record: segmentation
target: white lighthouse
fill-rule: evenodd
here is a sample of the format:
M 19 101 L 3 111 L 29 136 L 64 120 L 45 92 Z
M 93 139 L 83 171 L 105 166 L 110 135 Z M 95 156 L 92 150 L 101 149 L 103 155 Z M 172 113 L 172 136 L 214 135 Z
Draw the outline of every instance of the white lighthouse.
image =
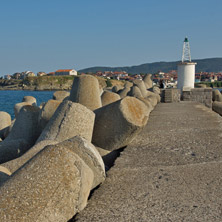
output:
M 184 88 L 194 88 L 195 78 L 195 66 L 197 63 L 192 62 L 191 59 L 190 48 L 188 38 L 186 37 L 184 41 L 183 48 L 182 62 L 178 64 L 178 72 L 177 88 L 183 91 Z

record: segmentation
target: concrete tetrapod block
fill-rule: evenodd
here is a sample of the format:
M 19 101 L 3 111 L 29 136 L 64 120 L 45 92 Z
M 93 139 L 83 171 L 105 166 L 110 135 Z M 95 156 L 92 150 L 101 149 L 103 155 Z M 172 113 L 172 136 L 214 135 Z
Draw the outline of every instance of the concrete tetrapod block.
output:
M 106 170 L 104 168 L 104 164 L 98 151 L 92 144 L 83 138 L 78 136 L 77 136 L 65 141 L 72 141 L 66 143 L 66 149 L 69 145 L 82 159 L 85 159 L 84 155 L 86 154 L 91 157 L 90 161 L 86 159 L 85 161 L 90 167 L 93 170 L 95 177 L 94 176 L 93 188 L 99 184 L 98 181 L 102 181 L 105 177 L 104 173 L 102 173 Z M 0 167 L 5 167 L 8 171 L 13 173 L 21 167 L 27 162 L 34 156 L 47 146 L 50 145 L 54 145 L 58 144 L 58 142 L 50 140 L 43 140 L 35 145 L 22 156 L 21 157 L 3 164 Z M 82 152 L 82 153 L 78 150 L 79 148 Z M 90 152 L 86 151 L 89 150 Z
M 53 100 L 57 100 L 62 101 L 70 96 L 70 92 L 64 91 L 56 91 L 53 95 Z
M 123 86 L 117 85 L 112 87 L 112 92 L 116 93 L 120 90 L 123 89 Z
M 8 136 L 12 129 L 16 120 L 17 119 L 14 119 L 11 121 L 11 125 L 4 130 L 4 133 L 3 137 L 6 138 Z
M 121 99 L 119 95 L 116 93 L 111 92 L 107 91 L 104 91 L 101 97 L 102 105 L 103 106 L 107 105 Z
M 215 101 L 212 103 L 212 107 L 213 111 L 214 111 L 222 116 L 222 102 Z
M 102 95 L 104 91 L 102 86 L 99 84 L 100 96 Z
M 153 83 L 151 79 L 152 75 L 153 74 L 146 74 L 143 79 L 143 80 L 146 84 L 147 88 L 148 89 L 153 87 Z
M 144 81 L 137 79 L 135 80 L 133 80 L 134 87 L 135 86 L 137 86 L 140 90 L 143 97 L 146 97 L 147 95 L 147 91 L 146 87 L 144 83 Z
M 152 92 L 156 94 L 160 94 L 161 92 L 159 87 L 157 86 L 153 86 L 152 88 Z
M 136 86 L 132 86 L 130 90 L 127 94 L 128 96 L 139 97 L 143 97 L 141 92 L 139 88 Z
M 48 100 L 44 105 L 41 110 L 39 114 L 39 126 L 41 130 L 42 131 L 45 127 L 49 121 L 50 119 L 53 115 L 58 107 L 61 103 L 63 101 L 55 100 Z
M 130 87 L 126 87 L 123 89 L 118 91 L 119 96 L 122 98 L 126 97 L 128 93 L 131 89 Z
M 222 102 L 222 96 L 219 90 L 217 89 L 216 89 L 212 91 L 212 100 L 215 101 Z
M 46 126 L 38 139 L 36 143 L 37 143 L 44 140 L 54 140 L 58 142 L 60 142 L 78 135 L 86 139 L 90 142 L 91 142 L 92 135 L 94 123 L 95 115 L 92 111 L 83 105 L 71 101 L 65 100 L 60 105 Z
M 30 159 L 47 145 L 56 144 L 63 141 L 78 135 L 86 139 L 90 142 L 92 138 L 93 127 L 94 125 L 95 114 L 84 106 L 80 104 L 72 102 L 67 100 L 62 102 L 39 137 L 34 146 L 19 158 L 8 162 L 2 165 L 7 168 L 12 172 L 14 172 L 26 162 Z
M 73 101 L 74 102 L 79 103 L 85 106 L 89 109 L 94 110 L 101 107 L 102 106 L 100 94 L 99 82 L 98 82 L 97 78 L 94 77 L 90 75 L 85 75 L 81 76 L 78 76 L 80 77 L 74 79 L 71 91 L 69 100 Z
M 159 94 L 152 92 L 148 90 L 147 91 L 147 97 L 156 97 L 157 101 L 158 104 L 161 100 L 161 98 Z
M 15 104 L 14 109 L 14 113 L 16 118 L 18 114 L 22 108 L 23 107 L 28 105 L 32 105 L 30 103 L 26 102 L 23 102 Z
M 78 136 L 76 136 L 72 138 L 68 140 L 67 140 L 62 143 L 64 148 L 69 149 L 79 156 L 90 168 L 93 172 L 94 173 L 94 177 L 91 189 L 95 188 L 98 185 L 105 180 L 105 169 L 103 161 L 98 151 L 94 145 L 83 138 Z
M 152 95 L 149 96 L 145 98 L 149 103 L 150 101 L 150 103 L 153 107 L 154 108 L 157 104 L 158 102 L 158 98 L 156 96 Z
M 95 111 L 96 116 L 93 134 L 92 142 L 97 146 L 107 150 L 114 150 L 125 146 L 129 144 L 133 139 L 143 128 L 147 122 L 149 113 L 148 109 L 144 103 L 137 99 L 133 97 L 125 97 L 125 98 L 96 110 Z
M 137 99 L 138 99 L 144 103 L 147 107 L 149 111 L 149 114 L 154 108 L 151 103 L 150 101 L 145 98 L 141 97 L 137 97 Z
M 4 139 L 4 134 L 8 127 L 10 127 L 11 123 L 11 118 L 10 114 L 9 114 L 6 112 L 0 111 L 0 138 Z
M 149 85 L 145 82 L 144 82 L 146 89 L 149 89 Z
M 39 108 L 35 106 L 27 105 L 29 106 L 24 106 L 19 113 L 14 124 L 12 129 L 10 133 L 4 141 L 0 143 L 0 163 L 3 163 L 21 156 L 21 155 L 34 145 L 40 133 L 38 127 L 38 122 Z
M 0 201 L 0 221 L 8 221 L 12 222 L 16 221 L 37 222 L 50 221 L 62 222 L 67 221 L 72 218 L 75 214 L 83 209 L 86 205 L 89 194 L 95 180 L 95 175 L 90 164 L 99 165 L 94 155 L 94 151 L 91 151 L 88 146 L 80 145 L 70 140 L 56 145 L 46 147 L 29 161 L 24 166 L 11 176 L 11 178 L 0 187 L 1 198 Z M 100 183 L 104 180 L 104 178 L 99 182 Z
M 13 173 L 17 170 L 22 166 L 34 156 L 44 148 L 49 145 L 59 144 L 58 143 L 58 141 L 52 140 L 44 140 L 39 142 L 32 147 L 26 152 L 21 156 L 20 157 L 9 161 L 2 164 L 1 165 L 1 166 L 6 168 L 12 173 Z
M 22 102 L 26 102 L 30 104 L 31 105 L 37 105 L 37 102 L 35 97 L 31 96 L 24 96 L 22 100 Z
M 129 88 L 133 86 L 133 83 L 129 81 L 126 81 L 124 85 L 125 88 Z

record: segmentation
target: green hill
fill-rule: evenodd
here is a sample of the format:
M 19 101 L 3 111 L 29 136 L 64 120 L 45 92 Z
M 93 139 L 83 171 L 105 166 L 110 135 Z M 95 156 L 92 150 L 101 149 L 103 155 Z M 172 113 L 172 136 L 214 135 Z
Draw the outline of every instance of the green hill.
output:
M 97 66 L 99 67 L 93 67 L 80 70 L 77 71 L 79 72 L 90 73 L 90 72 L 94 73 L 98 71 L 103 71 L 101 72 L 108 71 L 126 71 L 126 72 L 131 74 L 146 73 L 155 73 L 159 71 L 167 72 L 171 70 L 176 70 L 177 68 L 177 64 L 181 61 L 175 61 L 173 62 L 162 62 L 148 63 L 135 66 L 117 67 L 103 67 Z M 197 62 L 196 68 L 196 72 L 201 72 L 199 71 L 208 72 L 217 72 L 222 71 L 222 58 L 209 58 L 207 59 L 201 59 L 193 60 L 193 62 Z

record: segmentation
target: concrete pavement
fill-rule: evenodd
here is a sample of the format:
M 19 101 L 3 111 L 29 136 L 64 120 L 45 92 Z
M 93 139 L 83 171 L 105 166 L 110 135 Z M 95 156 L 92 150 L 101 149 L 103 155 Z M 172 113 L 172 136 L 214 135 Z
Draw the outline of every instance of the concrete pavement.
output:
M 143 221 L 150 222 L 168 221 L 179 222 L 183 221 L 192 222 L 222 222 L 222 216 L 222 117 L 205 107 L 196 103 L 190 102 L 182 102 L 178 103 L 160 103 L 151 114 L 147 125 L 139 136 L 128 146 L 124 150 L 116 161 L 114 166 L 108 171 L 106 180 L 93 194 L 88 203 L 87 207 L 71 221 L 86 222 L 96 221 L 107 222 Z

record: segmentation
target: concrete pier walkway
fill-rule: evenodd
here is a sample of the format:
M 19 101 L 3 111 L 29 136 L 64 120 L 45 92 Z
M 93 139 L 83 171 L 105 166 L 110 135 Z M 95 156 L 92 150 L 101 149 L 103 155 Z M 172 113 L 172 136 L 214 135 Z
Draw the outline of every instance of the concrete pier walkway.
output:
M 120 157 L 116 161 L 114 166 L 108 171 L 106 180 L 93 194 L 86 207 L 73 221 L 79 221 L 89 222 L 93 221 L 110 222 L 140 221 L 153 222 L 168 221 L 179 222 L 183 221 L 188 222 L 222 222 L 222 117 L 205 107 L 196 103 L 188 102 L 181 102 L 179 103 L 165 103 L 159 104 L 151 114 L 147 125 L 141 134 L 122 152 Z

